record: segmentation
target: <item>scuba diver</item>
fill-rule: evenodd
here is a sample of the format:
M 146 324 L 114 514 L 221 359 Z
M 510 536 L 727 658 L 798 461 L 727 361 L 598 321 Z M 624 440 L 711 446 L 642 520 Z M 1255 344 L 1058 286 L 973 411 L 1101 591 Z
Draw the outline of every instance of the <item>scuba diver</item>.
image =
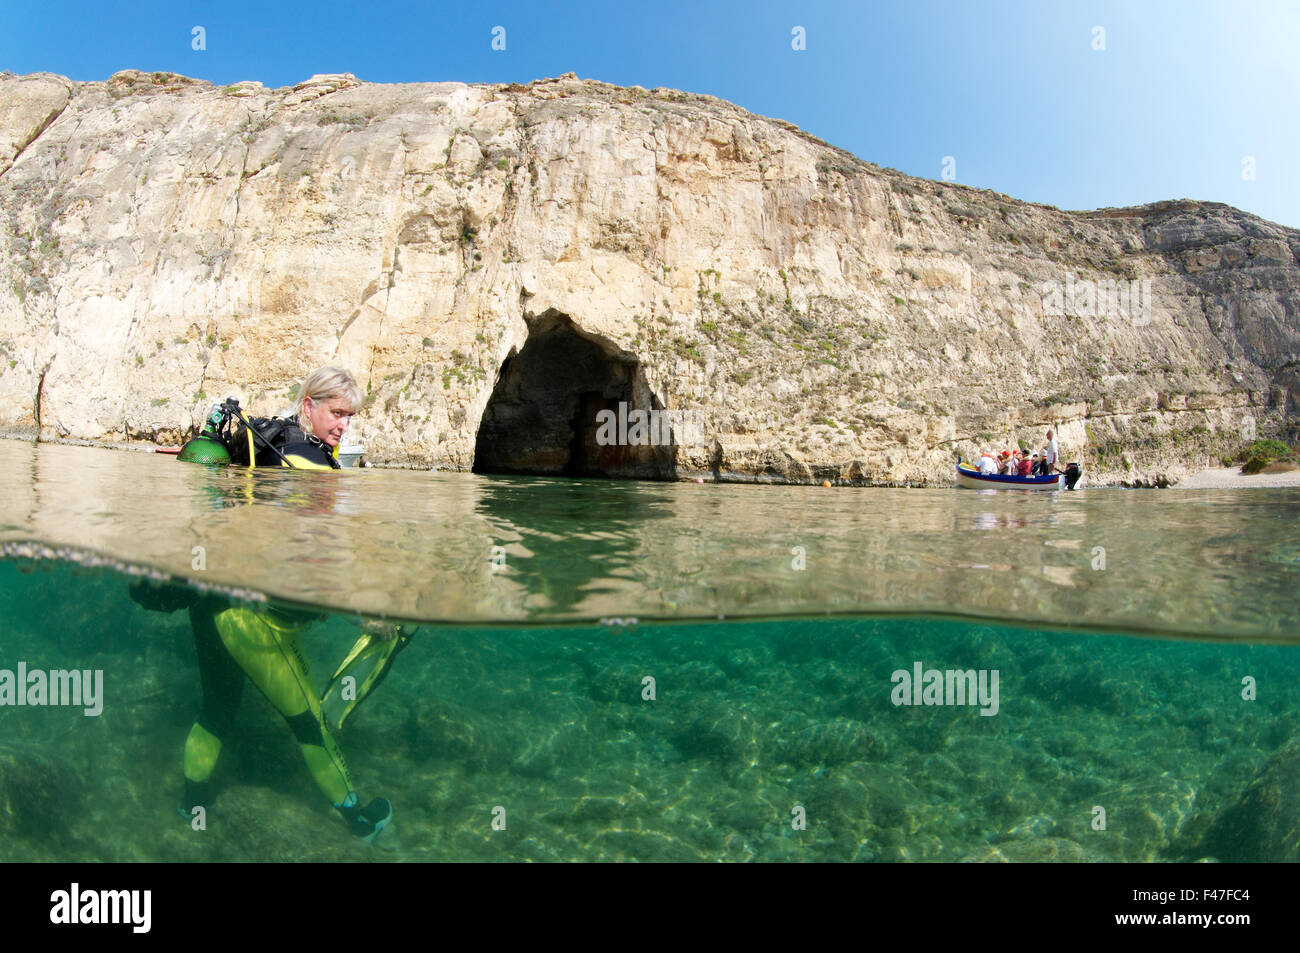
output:
M 324 367 L 312 372 L 300 386 L 293 416 L 249 419 L 243 415 L 236 400 L 231 398 L 214 407 L 202 432 L 181 449 L 178 459 L 185 462 L 226 463 L 254 467 L 282 466 L 294 469 L 341 469 L 337 457 L 339 443 L 353 416 L 365 402 L 359 386 L 349 372 L 340 367 Z
M 353 833 L 370 843 L 388 825 L 392 814 L 390 802 L 378 797 L 362 807 L 340 749 L 331 733 L 385 677 L 394 658 L 410 639 L 401 625 L 371 621 L 319 697 L 315 691 L 298 635 L 318 616 L 267 605 L 236 605 L 176 584 L 160 587 L 142 581 L 131 587 L 131 598 L 147 609 L 168 612 L 187 607 L 195 641 L 202 692 L 202 706 L 185 742 L 183 760 L 185 785 L 180 814 L 190 818 L 194 807 L 212 804 L 211 780 L 224 741 L 231 729 L 246 677 L 252 681 L 285 719 L 299 745 L 312 777 Z M 299 388 L 295 417 L 246 419 L 232 398 L 214 408 L 203 432 L 185 445 L 178 460 L 319 470 L 340 468 L 335 456 L 339 441 L 365 398 L 352 376 L 343 368 L 325 367 L 312 372 Z

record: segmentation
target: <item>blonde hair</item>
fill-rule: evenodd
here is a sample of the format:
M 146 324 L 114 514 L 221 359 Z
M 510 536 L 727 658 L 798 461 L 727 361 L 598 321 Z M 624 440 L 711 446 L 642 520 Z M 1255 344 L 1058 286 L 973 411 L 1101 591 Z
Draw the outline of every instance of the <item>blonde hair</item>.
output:
M 326 366 L 313 371 L 300 385 L 295 404 L 295 415 L 301 428 L 308 433 L 312 432 L 311 424 L 305 413 L 305 400 L 310 398 L 314 403 L 340 397 L 347 399 L 351 409 L 354 413 L 360 410 L 364 402 L 364 396 L 359 386 L 350 372 L 343 368 L 335 366 Z

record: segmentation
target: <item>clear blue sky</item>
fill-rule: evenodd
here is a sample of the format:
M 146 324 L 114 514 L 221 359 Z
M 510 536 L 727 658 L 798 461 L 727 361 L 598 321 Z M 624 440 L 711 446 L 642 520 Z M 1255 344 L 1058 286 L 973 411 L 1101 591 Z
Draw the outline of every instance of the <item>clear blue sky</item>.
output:
M 253 78 L 273 87 L 291 85 L 317 72 L 350 72 L 369 82 L 522 82 L 568 72 L 617 84 L 672 87 L 718 96 L 760 114 L 782 118 L 871 162 L 928 178 L 941 179 L 944 156 L 954 157 L 956 181 L 1074 210 L 1183 197 L 1224 202 L 1292 227 L 1300 226 L 1300 3 L 1288 0 L 964 2 L 960 0 L 676 2 L 364 2 L 110 2 L 0 0 L 0 68 L 20 73 L 51 71 L 79 80 L 103 80 L 119 69 L 168 70 L 221 83 Z M 490 48 L 495 26 L 505 27 L 505 51 Z M 192 50 L 194 26 L 205 28 L 206 50 Z M 792 29 L 805 30 L 806 50 L 792 50 Z M 1095 27 L 1103 27 L 1105 50 L 1094 50 Z M 1254 179 L 1243 178 L 1245 157 L 1253 158 Z

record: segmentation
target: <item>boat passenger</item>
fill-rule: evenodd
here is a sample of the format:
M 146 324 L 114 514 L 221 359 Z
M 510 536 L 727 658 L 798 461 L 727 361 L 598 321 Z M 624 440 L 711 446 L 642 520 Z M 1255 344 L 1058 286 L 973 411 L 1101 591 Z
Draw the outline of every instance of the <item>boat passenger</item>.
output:
M 982 475 L 996 475 L 998 471 L 996 461 L 992 454 L 988 453 L 983 453 L 979 462 L 979 473 Z
M 1046 433 L 1046 438 L 1048 442 L 1044 452 L 1046 457 L 1045 470 L 1049 473 L 1059 471 L 1059 447 L 1054 435 L 1053 431 L 1049 429 Z
M 1018 474 L 1022 477 L 1029 477 L 1031 473 L 1033 462 L 1028 454 L 1021 453 L 1018 465 Z

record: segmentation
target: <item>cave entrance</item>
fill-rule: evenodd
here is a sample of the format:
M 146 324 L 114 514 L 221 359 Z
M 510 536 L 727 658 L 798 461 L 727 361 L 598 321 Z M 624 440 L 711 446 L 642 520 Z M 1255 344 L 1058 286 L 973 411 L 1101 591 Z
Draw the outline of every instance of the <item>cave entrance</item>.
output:
M 615 427 L 616 437 L 610 442 L 610 416 L 617 420 L 622 403 L 624 414 L 663 409 L 651 391 L 636 360 L 582 333 L 565 314 L 549 310 L 529 323 L 529 335 L 521 351 L 513 351 L 503 362 L 477 434 L 473 471 L 479 473 L 591 476 L 651 479 L 675 479 L 675 447 L 663 436 L 656 442 L 638 445 Z M 597 420 L 603 410 L 611 413 Z

